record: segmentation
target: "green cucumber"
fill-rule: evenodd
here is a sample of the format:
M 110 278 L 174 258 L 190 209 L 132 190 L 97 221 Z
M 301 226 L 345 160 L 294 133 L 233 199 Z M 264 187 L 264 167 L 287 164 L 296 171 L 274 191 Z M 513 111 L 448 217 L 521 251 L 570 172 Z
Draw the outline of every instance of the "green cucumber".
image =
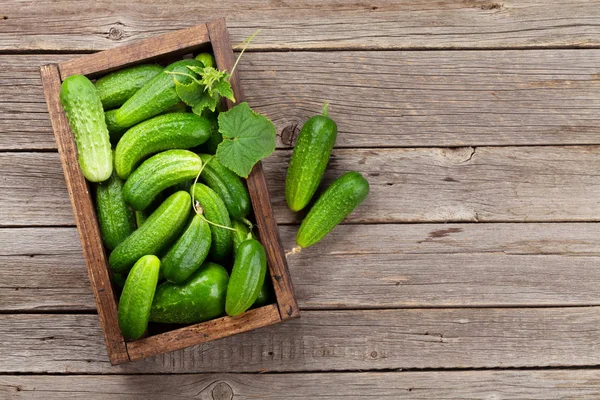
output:
M 129 129 L 117 144 L 115 154 L 115 167 L 121 179 L 127 179 L 131 173 L 146 156 L 162 151 L 172 149 L 186 149 L 197 146 L 205 142 L 210 137 L 210 122 L 206 119 L 191 113 L 171 113 L 158 116 L 143 122 Z
M 137 340 L 143 335 L 147 328 L 151 309 L 156 289 L 160 267 L 160 261 L 155 255 L 147 255 L 140 258 L 135 264 L 128 275 L 118 305 L 118 320 L 121 331 L 126 340 Z
M 251 307 L 258 307 L 270 304 L 271 300 L 272 290 L 271 283 L 269 277 L 267 276 L 264 281 L 257 298 Z
M 162 67 L 158 65 L 144 64 L 122 69 L 108 74 L 98 79 L 95 84 L 100 99 L 105 110 L 108 110 L 119 107 L 127 101 L 133 94 L 147 83 L 151 79 L 163 71 Z
M 106 181 L 98 184 L 96 192 L 96 198 L 97 214 L 102 238 L 105 245 L 109 250 L 112 250 L 130 235 L 131 235 L 136 228 L 134 212 L 125 202 L 123 198 L 123 182 L 113 170 L 111 177 Z
M 127 272 L 140 257 L 151 254 L 157 255 L 162 250 L 168 247 L 171 243 L 179 234 L 190 214 L 190 195 L 186 192 L 180 191 L 167 198 L 150 216 L 145 223 L 128 237 L 111 252 L 109 259 L 109 263 L 113 271 L 119 273 Z
M 200 157 L 188 150 L 168 150 L 155 155 L 143 162 L 130 176 L 125 183 L 123 193 L 126 202 L 131 205 L 137 210 L 143 210 L 150 205 L 155 197 L 166 188 L 196 177 L 200 171 L 202 164 Z
M 115 119 L 117 110 L 104 111 L 105 120 L 110 137 L 110 141 L 113 146 L 117 144 L 122 136 L 127 130 L 127 128 L 122 128 L 117 124 Z
M 229 277 L 226 270 L 219 265 L 208 261 L 187 280 L 181 284 L 166 282 L 159 286 L 155 295 L 150 314 L 150 321 L 162 323 L 170 323 L 187 324 L 196 323 L 215 318 L 223 314 L 225 307 L 225 300 L 228 281 Z
M 213 55 L 209 53 L 200 53 L 194 58 L 199 61 L 203 64 L 204 67 L 215 67 L 216 69 L 216 63 Z
M 204 66 L 200 61 L 193 60 L 181 60 L 171 64 L 165 68 L 163 72 L 157 75 L 149 81 L 142 87 L 119 108 L 116 117 L 116 121 L 120 126 L 129 127 L 159 114 L 160 114 L 181 101 L 176 91 L 175 87 L 174 76 L 166 72 L 179 72 L 194 75 L 186 66 Z M 191 78 L 184 76 L 177 76 L 178 81 L 183 84 L 187 84 L 191 82 Z
M 216 157 L 206 154 L 198 154 L 205 165 L 200 176 L 200 178 L 205 184 L 216 192 L 221 198 L 225 204 L 232 219 L 239 219 L 244 218 L 249 214 L 251 207 L 250 198 L 247 190 L 241 178 L 227 168 L 220 164 Z
M 210 121 L 211 125 L 211 134 L 208 140 L 197 149 L 199 153 L 205 153 L 213 155 L 215 154 L 219 144 L 223 141 L 222 135 L 218 129 L 218 118 L 217 120 L 218 112 L 210 112 L 209 110 L 205 109 L 202 115 L 206 114 L 206 118 Z
M 192 187 L 191 192 L 194 200 L 202 209 L 204 215 L 208 221 L 222 226 L 231 227 L 231 221 L 226 207 L 221 198 L 209 187 L 200 183 L 198 183 Z M 230 253 L 232 245 L 232 232 L 228 229 L 213 225 L 211 225 L 212 241 L 210 254 L 215 261 L 224 261 Z
M 360 204 L 365 200 L 369 192 L 369 183 L 359 172 L 351 171 L 346 173 L 333 182 L 314 204 L 309 212 L 302 222 L 298 231 L 296 239 L 297 245 L 303 248 L 308 247 L 318 242 L 347 216 Z
M 327 116 L 327 103 L 323 108 L 323 115 L 314 116 L 307 120 L 299 134 L 290 161 L 286 178 L 285 197 L 289 208 L 293 211 L 299 211 L 306 207 L 315 193 L 320 183 L 329 160 L 337 135 L 337 124 Z
M 238 220 L 232 220 L 232 228 L 236 230 L 232 231 L 233 251 L 233 255 L 235 256 L 238 246 L 243 242 L 248 239 L 255 238 L 253 234 L 248 226 L 245 222 Z
M 227 289 L 226 304 L 225 308 L 226 312 L 229 316 L 235 316 L 241 314 L 251 307 L 256 300 L 264 283 L 267 267 L 266 253 L 261 243 L 254 239 L 250 239 L 241 243 L 236 250 L 235 262 L 231 274 Z
M 140 228 L 146 221 L 149 216 L 145 211 L 135 211 L 135 216 L 137 228 Z
M 104 116 L 103 108 L 94 85 L 89 79 L 81 75 L 71 75 L 64 80 L 61 87 L 60 98 L 75 139 L 77 147 L 78 159 L 84 177 L 90 182 L 101 182 L 107 180 L 111 175 L 113 168 L 113 160 L 109 135 Z
M 161 260 L 162 270 L 165 278 L 170 282 L 179 283 L 183 282 L 199 268 L 205 260 L 209 252 L 212 240 L 210 227 L 202 215 L 194 215 L 186 229 L 178 240 Z

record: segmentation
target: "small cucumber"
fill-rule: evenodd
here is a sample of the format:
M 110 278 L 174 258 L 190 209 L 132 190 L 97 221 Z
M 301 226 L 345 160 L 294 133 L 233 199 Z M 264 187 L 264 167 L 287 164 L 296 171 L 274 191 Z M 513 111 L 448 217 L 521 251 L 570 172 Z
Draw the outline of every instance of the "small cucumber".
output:
M 202 163 L 200 157 L 188 150 L 168 150 L 155 155 L 143 162 L 130 176 L 125 183 L 123 191 L 125 201 L 137 210 L 143 210 L 150 205 L 154 198 L 162 191 L 167 188 L 176 184 L 196 177 L 200 171 Z
M 303 248 L 308 247 L 318 242 L 347 216 L 361 203 L 365 200 L 369 192 L 369 183 L 359 172 L 351 171 L 346 173 L 333 182 L 322 195 L 318 199 L 302 222 L 298 231 L 296 239 L 297 245 Z
M 314 116 L 307 120 L 299 134 L 290 161 L 286 178 L 285 193 L 286 202 L 292 211 L 298 211 L 307 206 L 316 191 L 322 178 L 337 136 L 337 124 L 327 116 L 327 103 L 323 108 L 323 115 Z
M 254 239 L 250 239 L 241 243 L 236 250 L 236 254 L 235 261 L 227 288 L 226 305 L 226 313 L 230 316 L 235 316 L 242 313 L 251 307 L 256 300 L 260 292 L 264 282 L 267 268 L 266 254 L 264 248 L 261 243 Z
M 183 282 L 199 268 L 205 260 L 209 252 L 211 244 L 211 232 L 209 224 L 199 215 L 194 215 L 183 234 L 162 259 L 161 263 L 164 276 L 169 282 L 179 283 Z
M 119 273 L 127 272 L 140 257 L 151 254 L 157 255 L 163 249 L 167 248 L 169 245 L 179 234 L 190 214 L 190 195 L 186 192 L 180 191 L 167 198 L 147 220 L 142 226 L 135 231 L 112 251 L 109 258 L 109 263 L 113 271 Z
M 210 262 L 206 263 L 182 284 L 177 284 L 166 282 L 160 285 L 156 292 L 150 314 L 150 321 L 162 323 L 172 323 L 185 324 L 196 323 L 214 318 L 223 314 L 225 307 L 225 300 L 228 281 L 229 277 L 226 270 L 220 265 Z
M 269 276 L 266 276 L 257 298 L 251 307 L 258 307 L 270 304 L 271 300 L 272 292 L 272 288 Z
M 225 204 L 231 218 L 236 219 L 244 218 L 249 214 L 251 206 L 249 194 L 241 178 L 227 168 L 220 164 L 216 157 L 206 154 L 198 154 L 205 165 L 200 176 L 200 178 L 205 184 L 216 192 L 221 198 Z
M 127 128 L 123 128 L 119 126 L 116 122 L 116 114 L 117 110 L 104 111 L 105 120 L 110 137 L 110 141 L 113 146 L 117 144 L 123 135 L 127 130 Z
M 119 107 L 127 101 L 131 96 L 151 79 L 162 72 L 163 68 L 159 65 L 145 64 L 122 69 L 118 71 L 110 73 L 98 79 L 95 84 L 100 99 L 105 110 L 108 110 Z
M 123 182 L 113 170 L 111 177 L 106 181 L 98 184 L 96 192 L 96 202 L 98 219 L 103 240 L 105 245 L 109 250 L 113 249 L 130 235 L 136 228 L 134 213 L 131 209 L 125 202 L 123 198 Z
M 255 238 L 253 234 L 247 224 L 242 221 L 238 220 L 232 220 L 232 228 L 236 230 L 232 231 L 233 249 L 233 255 L 235 256 L 238 246 L 243 242 L 248 239 Z
M 101 182 L 107 180 L 111 175 L 113 167 L 113 161 L 110 140 L 101 103 L 94 85 L 89 79 L 81 75 L 73 75 L 66 78 L 61 85 L 60 99 L 76 141 L 79 163 L 84 176 L 90 182 Z
M 121 179 L 127 179 L 131 173 L 144 158 L 151 154 L 170 149 L 186 149 L 197 146 L 205 142 L 210 137 L 210 122 L 206 119 L 191 113 L 171 113 L 152 118 L 129 129 L 117 144 L 115 154 L 115 167 Z
M 200 53 L 194 58 L 199 61 L 203 64 L 204 67 L 215 67 L 216 63 L 213 55 L 209 53 Z
M 196 183 L 191 190 L 195 202 L 197 202 L 202 209 L 204 215 L 208 221 L 222 226 L 231 227 L 231 221 L 226 207 L 221 198 L 210 188 L 204 184 Z M 211 224 L 212 241 L 210 255 L 217 261 L 224 261 L 230 253 L 232 245 L 232 232 L 228 229 L 222 228 Z
M 152 304 L 156 289 L 160 267 L 160 261 L 155 255 L 147 255 L 140 258 L 135 264 L 127 277 L 120 299 L 118 307 L 118 320 L 121 331 L 126 340 L 137 340 L 143 335 L 147 328 Z
M 120 126 L 129 127 L 159 114 L 160 114 L 181 101 L 176 91 L 175 87 L 174 76 L 165 72 L 179 72 L 194 75 L 186 66 L 204 66 L 200 61 L 193 60 L 181 60 L 171 64 L 165 68 L 163 72 L 158 74 L 150 80 L 129 98 L 119 109 L 116 115 L 116 121 Z M 191 78 L 184 76 L 177 76 L 178 81 L 183 84 L 187 84 L 191 82 Z

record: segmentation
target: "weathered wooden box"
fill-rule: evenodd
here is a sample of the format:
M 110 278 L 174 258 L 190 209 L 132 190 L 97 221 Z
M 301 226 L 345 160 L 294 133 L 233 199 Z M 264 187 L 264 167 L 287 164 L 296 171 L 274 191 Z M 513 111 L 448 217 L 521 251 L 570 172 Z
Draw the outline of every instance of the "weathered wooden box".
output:
M 82 246 L 111 364 L 119 364 L 233 335 L 298 317 L 299 312 L 278 232 L 262 167 L 260 163 L 255 166 L 247 182 L 259 235 L 267 253 L 269 270 L 275 291 L 276 303 L 250 310 L 237 317 L 225 317 L 145 337 L 139 340 L 127 342 L 120 333 L 117 317 L 117 301 L 111 285 L 110 272 L 89 187 L 80 170 L 74 138 L 59 99 L 60 86 L 63 79 L 74 74 L 81 74 L 93 78 L 121 68 L 150 60 L 167 63 L 184 55 L 212 48 L 218 68 L 231 70 L 234 62 L 234 56 L 224 18 L 197 26 L 158 36 L 129 45 L 83 56 L 63 63 L 41 66 L 41 74 L 44 91 Z M 232 76 L 231 83 L 236 99 L 242 102 L 244 98 L 237 71 Z M 230 109 L 234 104 L 227 100 L 225 108 Z

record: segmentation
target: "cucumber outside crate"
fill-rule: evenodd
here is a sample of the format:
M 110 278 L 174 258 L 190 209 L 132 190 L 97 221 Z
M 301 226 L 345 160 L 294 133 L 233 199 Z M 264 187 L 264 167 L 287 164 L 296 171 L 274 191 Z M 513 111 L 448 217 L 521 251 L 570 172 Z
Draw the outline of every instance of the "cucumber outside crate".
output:
M 61 63 L 41 66 L 41 74 L 43 87 L 77 226 L 110 362 L 113 366 L 252 330 L 299 317 L 299 312 L 278 231 L 261 163 L 256 164 L 247 180 L 247 184 L 260 239 L 266 250 L 269 274 L 272 280 L 276 299 L 275 303 L 248 311 L 236 317 L 224 317 L 144 337 L 135 341 L 126 341 L 121 334 L 117 317 L 117 300 L 111 284 L 111 274 L 102 242 L 97 218 L 88 183 L 84 178 L 79 167 L 76 148 L 73 135 L 61 105 L 59 95 L 62 80 L 70 75 L 81 74 L 93 79 L 115 70 L 149 61 L 168 63 L 185 55 L 212 48 L 218 69 L 231 71 L 235 60 L 224 18 L 204 24 L 154 37 L 128 45 L 84 56 Z M 231 85 L 238 103 L 244 99 L 237 69 L 232 76 Z M 234 104 L 227 99 L 223 104 L 225 109 L 233 108 Z

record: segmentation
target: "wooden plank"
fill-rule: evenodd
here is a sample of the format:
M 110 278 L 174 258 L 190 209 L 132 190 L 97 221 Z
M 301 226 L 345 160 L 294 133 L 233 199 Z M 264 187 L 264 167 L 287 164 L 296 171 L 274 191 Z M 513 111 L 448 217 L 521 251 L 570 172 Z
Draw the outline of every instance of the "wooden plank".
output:
M 253 214 L 257 224 L 258 232 L 265 249 L 267 257 L 269 272 L 272 278 L 273 284 L 281 319 L 285 320 L 299 317 L 298 305 L 294 295 L 294 289 L 290 277 L 287 263 L 279 235 L 267 184 L 261 162 L 258 162 L 253 168 L 246 182 L 252 203 Z M 218 69 L 232 72 L 235 62 L 228 31 L 224 19 L 219 19 L 206 24 L 209 34 Z M 240 81 L 240 71 L 234 71 L 230 80 L 232 89 L 237 103 L 245 101 L 245 97 Z M 228 99 L 224 99 L 225 110 L 233 107 L 234 103 Z
M 217 17 L 226 17 L 235 43 L 249 37 L 258 27 L 263 30 L 253 43 L 255 49 L 324 49 L 351 48 L 385 49 L 396 48 L 463 48 L 599 46 L 600 32 L 596 22 L 600 16 L 600 8 L 596 2 L 571 0 L 560 1 L 512 0 L 501 1 L 485 0 L 441 0 L 434 3 L 405 0 L 354 1 L 350 3 L 341 1 L 329 2 L 306 0 L 291 2 L 269 2 L 262 0 L 250 0 L 242 3 L 230 0 L 217 3 L 191 2 L 177 2 L 175 9 L 169 4 L 155 0 L 139 0 L 128 2 L 127 7 L 115 2 L 85 2 L 70 0 L 58 2 L 47 0 L 25 3 L 18 0 L 4 0 L 2 12 L 5 19 L 0 19 L 0 50 L 100 50 L 143 39 L 162 33 L 195 25 Z
M 364 174 L 370 182 L 371 190 L 369 197 L 346 221 L 351 223 L 446 222 L 484 222 L 515 221 L 519 222 L 600 221 L 600 176 L 596 173 L 600 168 L 600 146 L 546 147 L 509 147 L 385 149 L 335 149 L 321 187 L 324 187 L 347 170 L 356 170 Z M 57 157 L 55 153 L 0 153 L 0 178 L 3 182 L 5 195 L 0 198 L 0 226 L 13 225 L 64 225 L 73 223 Z M 284 199 L 284 182 L 290 151 L 277 151 L 263 162 L 277 223 L 297 223 L 303 216 L 289 211 Z M 41 181 L 40 176 L 50 178 Z
M 62 400 L 68 398 L 104 399 L 125 398 L 129 399 L 162 400 L 166 398 L 194 398 L 208 400 L 254 399 L 275 400 L 286 400 L 296 396 L 320 400 L 331 400 L 347 397 L 354 400 L 387 399 L 436 399 L 453 400 L 476 399 L 526 399 L 533 400 L 596 399 L 600 397 L 600 381 L 597 370 L 579 369 L 557 369 L 542 371 L 452 371 L 332 373 L 287 373 L 284 378 L 278 374 L 198 374 L 150 376 L 136 375 L 114 375 L 20 376 L 10 375 L 0 376 L 0 395 L 13 399 L 23 399 L 38 398 L 48 400 Z
M 98 315 L 105 339 L 109 358 L 113 364 L 117 364 L 129 361 L 124 340 L 118 325 L 117 314 L 117 307 L 111 283 L 100 232 L 88 186 L 79 166 L 74 138 L 61 105 L 59 95 L 61 82 L 58 67 L 54 65 L 41 66 L 40 70 L 47 104 L 60 156 L 67 188 L 74 214 L 88 271 L 89 278 L 96 302 Z
M 600 321 L 600 307 L 572 307 L 568 308 L 498 308 L 374 310 L 303 311 L 302 318 L 170 353 L 118 366 L 109 365 L 96 315 L 45 315 L 28 314 L 0 315 L 0 352 L 3 358 L 0 368 L 1 373 L 174 373 L 300 371 L 436 368 L 488 368 L 592 366 L 600 364 L 600 354 L 596 351 Z
M 343 52 L 245 53 L 238 68 L 247 100 L 252 107 L 270 117 L 275 123 L 279 138 L 279 147 L 288 147 L 307 118 L 319 112 L 323 101 L 329 101 L 331 115 L 339 125 L 337 147 L 375 147 L 582 144 L 600 144 L 600 87 L 597 67 L 600 63 L 600 50 L 550 50 L 546 51 L 517 51 Z M 0 74 L 0 149 L 54 149 L 55 145 L 38 77 L 37 66 L 51 62 L 61 62 L 77 55 L 2 55 L 0 59 L 3 70 Z
M 368 308 L 378 307 L 521 306 L 600 305 L 600 271 L 597 267 L 600 254 L 600 223 L 550 223 L 538 224 L 488 224 L 344 225 L 337 228 L 320 245 L 309 248 L 289 259 L 291 274 L 297 288 L 298 301 L 303 309 Z M 15 229 L 0 229 L 0 259 L 2 263 L 0 270 L 0 311 L 73 310 L 94 310 L 95 306 L 76 231 L 72 228 L 19 228 Z M 296 226 L 281 226 L 280 230 L 286 249 L 294 245 Z
M 206 47 L 209 40 L 206 24 L 201 24 L 182 30 L 170 32 L 113 49 L 109 49 L 105 52 L 81 56 L 59 64 L 59 68 L 62 79 L 74 74 L 81 74 L 91 76 L 96 76 L 137 63 L 149 61 L 159 57 L 163 57 L 171 55 L 180 55 L 193 52 L 203 46 Z

